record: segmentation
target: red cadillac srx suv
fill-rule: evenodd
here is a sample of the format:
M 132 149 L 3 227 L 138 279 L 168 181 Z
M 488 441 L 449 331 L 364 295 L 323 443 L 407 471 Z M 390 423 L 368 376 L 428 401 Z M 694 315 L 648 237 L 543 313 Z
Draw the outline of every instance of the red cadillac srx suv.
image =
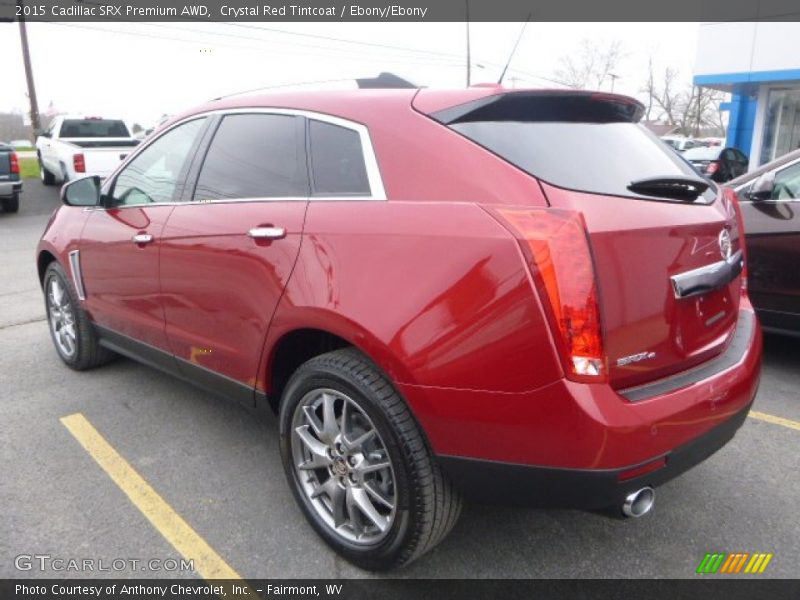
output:
M 278 415 L 282 463 L 298 504 L 320 536 L 340 554 L 366 569 L 387 569 L 413 561 L 447 535 L 459 516 L 463 498 L 545 507 L 616 510 L 633 517 L 650 511 L 655 487 L 707 458 L 731 439 L 750 409 L 759 381 L 762 336 L 745 288 L 743 231 L 735 193 L 698 177 L 691 167 L 638 123 L 644 107 L 629 97 L 589 92 L 510 90 L 498 86 L 452 91 L 408 89 L 291 93 L 214 101 L 171 120 L 136 149 L 107 180 L 86 177 L 67 184 L 36 252 L 52 337 L 60 358 L 76 371 L 98 366 L 121 353 L 251 407 L 268 407 Z

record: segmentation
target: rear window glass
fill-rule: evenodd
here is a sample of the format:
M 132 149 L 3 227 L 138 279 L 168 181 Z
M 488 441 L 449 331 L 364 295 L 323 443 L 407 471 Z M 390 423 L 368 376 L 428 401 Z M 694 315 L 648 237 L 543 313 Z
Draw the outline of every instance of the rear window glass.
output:
M 119 120 L 93 119 L 69 119 L 63 121 L 60 131 L 59 136 L 63 138 L 91 138 L 114 137 L 130 137 L 128 130 L 123 121 Z
M 639 117 L 614 101 L 595 100 L 590 97 L 522 96 L 511 102 L 498 101 L 496 108 L 484 107 L 454 118 L 448 126 L 521 169 L 544 181 L 563 188 L 600 194 L 653 198 L 632 192 L 627 188 L 633 181 L 656 177 L 689 177 L 697 180 L 697 174 L 690 165 L 643 126 L 635 122 Z M 715 195 L 709 189 L 703 196 L 709 202 Z
M 721 150 L 719 147 L 698 147 L 687 150 L 683 155 L 686 160 L 716 160 L 720 154 Z

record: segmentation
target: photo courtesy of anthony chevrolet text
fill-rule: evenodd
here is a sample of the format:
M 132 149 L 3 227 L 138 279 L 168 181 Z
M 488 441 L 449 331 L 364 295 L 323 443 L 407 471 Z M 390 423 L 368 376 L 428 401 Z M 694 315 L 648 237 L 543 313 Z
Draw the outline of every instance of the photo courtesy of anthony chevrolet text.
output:
M 797 0 L 199 0 L 0 0 L 0 600 L 254 600 L 319 598 L 333 600 L 622 600 L 797 600 L 800 596 L 800 8 Z

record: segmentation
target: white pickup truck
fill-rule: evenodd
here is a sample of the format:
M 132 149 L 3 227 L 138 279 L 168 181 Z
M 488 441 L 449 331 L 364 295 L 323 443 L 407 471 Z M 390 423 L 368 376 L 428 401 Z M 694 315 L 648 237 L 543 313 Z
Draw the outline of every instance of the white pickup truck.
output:
M 60 184 L 81 176 L 94 175 L 104 178 L 111 174 L 119 164 L 133 149 L 140 141 L 131 136 L 129 129 L 123 120 L 95 117 L 67 116 L 55 117 L 49 127 L 39 135 L 36 144 L 42 182 L 46 185 Z

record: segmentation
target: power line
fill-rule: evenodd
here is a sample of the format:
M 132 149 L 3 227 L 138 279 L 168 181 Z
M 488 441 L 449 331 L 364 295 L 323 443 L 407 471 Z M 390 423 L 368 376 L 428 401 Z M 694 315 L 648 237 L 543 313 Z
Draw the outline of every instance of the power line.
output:
M 196 39 L 179 38 L 138 31 L 129 31 L 118 29 L 111 29 L 74 23 L 52 22 L 47 22 L 42 24 L 63 27 L 77 28 L 104 33 L 107 33 L 194 44 L 203 45 L 204 41 Z M 464 63 L 449 63 L 428 61 L 422 60 L 422 57 L 392 57 L 384 56 L 379 58 L 386 61 L 425 66 L 462 67 Z M 330 56 L 330 51 L 342 53 L 338 58 L 363 61 L 363 54 L 356 54 L 352 51 L 344 49 L 328 48 L 323 48 L 327 53 L 315 52 L 309 52 L 285 51 L 288 53 L 311 56 Z M 223 43 L 216 43 L 220 46 L 241 49 L 264 51 L 270 51 L 266 48 L 249 45 Z M 280 44 L 280 42 L 269 40 L 255 40 L 268 44 Z M 181 31 L 189 32 L 191 31 L 180 28 L 172 28 Z M 206 32 L 192 31 L 190 33 L 203 34 Z

